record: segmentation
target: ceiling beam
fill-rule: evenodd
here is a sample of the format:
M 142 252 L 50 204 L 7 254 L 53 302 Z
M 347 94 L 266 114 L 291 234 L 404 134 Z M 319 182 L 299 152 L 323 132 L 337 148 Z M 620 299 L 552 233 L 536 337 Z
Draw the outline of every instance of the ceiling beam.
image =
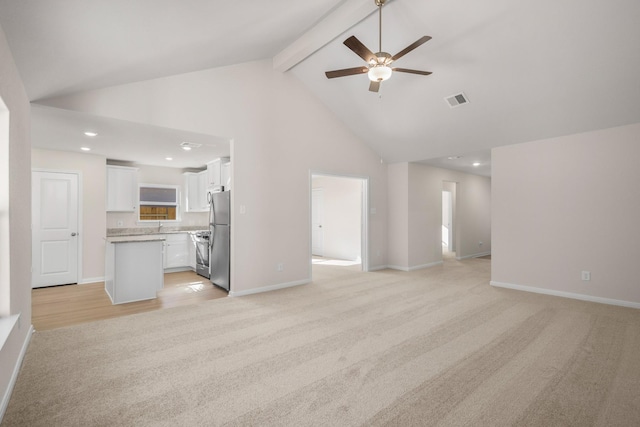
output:
M 274 56 L 273 61 L 273 69 L 284 72 L 289 70 L 346 31 L 366 18 L 377 10 L 374 0 L 347 0 L 335 8 L 313 27 L 279 53 Z

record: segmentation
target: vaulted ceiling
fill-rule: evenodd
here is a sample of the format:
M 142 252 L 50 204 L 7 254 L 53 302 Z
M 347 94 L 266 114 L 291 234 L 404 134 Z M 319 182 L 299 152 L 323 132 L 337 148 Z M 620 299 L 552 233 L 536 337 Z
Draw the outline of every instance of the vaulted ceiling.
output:
M 62 94 L 272 57 L 276 68 L 293 74 L 386 161 L 424 161 L 447 167 L 446 157 L 471 153 L 481 158 L 492 147 L 638 122 L 640 118 L 640 85 L 637 78 L 640 74 L 640 3 L 636 0 L 579 0 L 520 2 L 509 0 L 389 0 L 383 11 L 382 49 L 393 55 L 425 34 L 434 38 L 393 65 L 432 71 L 431 77 L 395 73 L 378 94 L 369 92 L 366 74 L 328 80 L 323 71 L 360 66 L 364 62 L 341 42 L 353 34 L 374 52 L 378 50 L 378 18 L 373 0 L 340 0 L 311 2 L 291 0 L 256 1 L 166 0 L 121 0 L 99 1 L 0 0 L 0 24 L 6 36 L 31 100 L 36 101 Z M 471 102 L 452 110 L 443 98 L 463 91 Z

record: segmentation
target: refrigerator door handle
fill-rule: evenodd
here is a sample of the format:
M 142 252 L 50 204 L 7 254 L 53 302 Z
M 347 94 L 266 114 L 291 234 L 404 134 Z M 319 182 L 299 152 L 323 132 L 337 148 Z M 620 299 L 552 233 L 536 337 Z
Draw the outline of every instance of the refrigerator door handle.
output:
M 210 207 L 210 222 L 211 224 L 215 224 L 216 222 L 215 216 L 216 218 L 215 211 L 215 203 L 212 196 Z
M 213 196 L 211 192 L 208 192 L 208 196 L 209 210 L 209 223 L 214 225 L 215 221 L 215 212 L 214 205 Z

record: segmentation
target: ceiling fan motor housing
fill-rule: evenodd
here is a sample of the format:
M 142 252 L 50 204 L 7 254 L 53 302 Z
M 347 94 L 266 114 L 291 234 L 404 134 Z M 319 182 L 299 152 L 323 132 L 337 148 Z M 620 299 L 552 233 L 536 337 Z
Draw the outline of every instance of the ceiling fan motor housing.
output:
M 392 61 L 392 57 L 389 53 L 385 52 L 378 52 L 374 54 L 376 59 L 372 58 L 371 62 L 370 60 L 372 66 L 379 65 L 389 65 Z

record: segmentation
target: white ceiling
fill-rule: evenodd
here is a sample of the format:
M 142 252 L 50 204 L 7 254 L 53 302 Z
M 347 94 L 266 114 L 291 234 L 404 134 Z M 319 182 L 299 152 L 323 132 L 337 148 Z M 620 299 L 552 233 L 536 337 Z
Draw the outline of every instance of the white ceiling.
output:
M 6 35 L 29 96 L 32 101 L 89 89 L 109 86 L 272 57 L 319 20 L 341 1 L 257 0 L 228 1 L 214 0 L 75 0 L 0 0 L 0 24 Z
M 455 170 L 466 173 L 490 177 L 491 175 L 491 154 L 490 150 L 482 150 L 477 152 L 467 153 L 460 155 L 454 155 L 424 160 L 419 162 L 428 165 L 441 168 Z
M 368 79 L 363 75 L 327 80 L 321 71 L 359 66 L 364 62 L 341 43 L 349 36 L 354 35 L 373 51 L 377 44 L 377 16 L 372 16 L 345 32 L 292 70 L 318 97 L 388 162 L 421 160 L 475 152 L 498 146 L 632 123 L 640 121 L 640 85 L 637 80 L 640 73 L 640 2 L 636 0 L 539 0 L 532 2 L 515 2 L 511 0 L 431 0 L 404 0 L 389 3 L 383 10 L 383 49 L 393 55 L 423 35 L 430 35 L 433 39 L 397 61 L 395 66 L 433 71 L 429 77 L 397 73 L 383 83 L 380 95 L 367 91 Z M 463 91 L 470 100 L 469 104 L 451 109 L 443 98 Z
M 190 132 L 141 124 L 33 104 L 31 112 L 32 122 L 32 147 L 52 150 L 82 152 L 81 147 L 91 148 L 88 154 L 104 155 L 108 159 L 132 162 L 140 164 L 180 168 L 203 168 L 207 161 L 230 155 L 229 139 Z M 180 146 L 183 141 L 202 145 L 185 152 Z M 84 135 L 85 130 L 97 132 L 97 136 L 91 137 Z
M 360 66 L 364 62 L 341 43 L 353 34 L 373 51 L 377 51 L 378 25 L 376 14 L 324 38 L 324 46 L 290 70 L 359 136 L 388 162 L 436 160 L 452 155 L 486 155 L 492 147 L 638 122 L 640 118 L 640 85 L 637 80 L 640 73 L 640 3 L 636 0 L 540 0 L 533 2 L 515 2 L 511 0 L 390 0 L 383 12 L 383 49 L 393 55 L 425 34 L 434 37 L 393 65 L 432 71 L 431 77 L 397 73 L 384 83 L 379 95 L 367 91 L 368 81 L 364 75 L 327 80 L 323 71 Z M 366 0 L 304 2 L 292 0 L 255 1 L 167 0 L 120 0 L 100 1 L 0 0 L 0 21 L 32 101 L 66 93 L 270 57 L 295 43 L 304 32 L 318 22 L 326 22 L 347 4 L 362 3 Z M 464 91 L 471 103 L 451 110 L 443 98 Z

